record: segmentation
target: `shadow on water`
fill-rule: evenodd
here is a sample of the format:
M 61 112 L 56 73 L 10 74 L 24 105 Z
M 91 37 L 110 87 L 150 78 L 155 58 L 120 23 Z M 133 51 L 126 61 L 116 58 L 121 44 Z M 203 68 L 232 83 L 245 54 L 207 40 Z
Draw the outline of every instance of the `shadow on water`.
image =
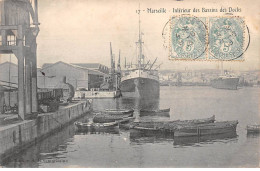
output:
M 97 134 L 118 134 L 119 136 L 119 128 L 86 128 L 88 129 L 80 130 L 76 130 L 75 135 L 82 135 Z
M 138 111 L 142 109 L 151 110 L 155 110 L 159 109 L 159 99 L 142 98 L 120 98 L 122 99 L 118 99 L 120 103 L 119 103 L 121 107 L 129 107 L 133 108 Z
M 159 99 L 155 99 L 139 98 L 128 98 L 120 97 L 122 98 L 110 99 L 94 99 L 93 102 L 93 110 L 96 111 L 101 111 L 107 109 L 135 109 L 135 111 L 137 111 L 141 109 L 147 109 L 154 110 L 159 109 Z
M 4 159 L 4 160 L 0 161 L 0 165 L 2 166 L 14 168 L 32 168 L 39 167 L 39 162 L 45 161 L 49 159 L 50 158 L 54 158 L 60 160 L 62 155 L 62 154 L 70 152 L 67 149 L 67 145 L 73 142 L 73 138 L 75 134 L 75 125 L 73 124 L 67 125 L 69 126 L 64 127 L 60 130 L 41 140 L 36 142 L 29 147 L 17 153 L 12 154 L 10 157 Z M 88 115 L 78 120 L 81 121 L 88 120 L 88 118 L 92 115 Z
M 258 119 L 258 110 L 256 90 L 250 89 L 246 91 L 221 91 L 209 88 L 193 87 L 167 87 L 161 89 L 161 101 L 154 99 L 119 98 L 117 99 L 93 99 L 93 111 L 101 111 L 107 109 L 135 109 L 135 121 L 164 120 L 170 120 L 199 118 L 203 118 L 213 112 L 219 120 L 239 120 L 241 126 L 237 131 L 239 137 L 235 134 L 228 135 L 224 134 L 211 136 L 174 138 L 173 134 L 163 134 L 160 132 L 145 132 L 133 130 L 129 130 L 129 124 L 121 125 L 126 129 L 121 129 L 103 130 L 95 130 L 78 131 L 73 123 L 72 124 L 34 144 L 30 147 L 0 162 L 0 165 L 4 167 L 66 167 L 70 164 L 76 164 L 80 167 L 89 166 L 120 167 L 124 166 L 141 167 L 171 166 L 175 167 L 200 166 L 206 167 L 213 166 L 229 166 L 231 158 L 236 162 L 231 166 L 241 166 L 247 164 L 254 166 L 259 164 L 259 134 L 246 134 L 245 125 Z M 148 116 L 144 117 L 140 117 L 139 113 L 140 109 L 155 110 L 162 108 L 171 108 L 170 118 L 154 117 Z M 196 158 L 199 160 L 194 160 L 194 149 L 184 147 L 200 147 Z M 88 115 L 89 116 L 77 121 L 86 122 L 94 115 Z M 57 160 L 58 164 L 46 163 L 49 159 L 50 161 Z M 253 111 L 251 115 L 245 115 L 249 109 Z M 216 159 L 212 152 L 216 153 L 219 155 Z M 63 159 L 69 161 L 66 163 L 60 163 Z M 209 143 L 212 150 L 207 147 Z
M 160 101 L 159 99 L 141 98 L 130 98 L 120 97 L 122 98 L 110 99 L 94 99 L 93 102 L 93 110 L 96 111 L 103 111 L 107 109 L 134 109 L 134 116 L 138 122 L 139 118 L 140 120 L 140 115 L 139 111 L 142 109 L 149 110 L 158 110 L 160 105 L 159 102 Z M 150 120 L 156 120 L 161 118 L 153 117 L 144 118 Z
M 60 131 L 40 141 L 28 148 L 20 152 L 19 154 L 15 154 L 3 160 L 1 163 L 2 166 L 15 168 L 20 167 L 24 168 L 25 167 L 30 167 L 28 168 L 35 167 L 39 167 L 38 161 L 39 163 L 39 161 L 48 159 L 50 157 L 54 157 L 58 158 L 60 154 L 65 153 L 67 153 L 67 147 L 66 143 L 64 144 L 65 141 L 70 141 L 70 140 L 74 135 L 74 125 L 71 125 L 65 128 L 64 128 Z M 64 145 L 59 145 L 62 144 Z
M 197 136 L 189 137 L 176 137 L 175 136 L 173 145 L 177 147 L 180 146 L 193 146 L 199 144 L 214 144 L 212 143 L 217 142 L 228 143 L 232 141 L 237 141 L 237 137 L 238 137 L 236 133 L 225 133 L 227 134 L 210 135 L 198 137 Z
M 130 132 L 130 142 L 133 143 L 141 144 L 150 143 L 168 143 L 173 141 L 173 134 L 169 133 L 164 133 L 157 131 L 153 131 L 137 130 L 131 129 Z
M 174 137 L 174 133 L 163 133 L 159 131 L 153 131 L 137 130 L 131 129 L 130 132 L 130 139 L 131 143 L 143 144 L 148 143 L 166 143 L 173 142 L 174 147 L 192 146 L 202 144 L 212 144 L 216 142 L 227 143 L 231 142 L 232 141 L 237 141 L 237 137 L 238 137 L 236 133 L 222 134 L 216 135 L 212 135 L 197 137 L 198 136 L 188 137 Z
M 260 138 L 260 133 L 247 133 L 247 138 Z

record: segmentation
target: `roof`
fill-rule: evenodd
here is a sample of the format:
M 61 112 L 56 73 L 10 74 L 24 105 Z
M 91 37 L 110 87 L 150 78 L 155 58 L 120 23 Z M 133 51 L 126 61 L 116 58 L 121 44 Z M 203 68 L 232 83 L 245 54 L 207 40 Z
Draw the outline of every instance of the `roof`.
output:
M 4 65 L 8 65 L 11 64 L 13 66 L 17 67 L 17 64 L 10 62 L 6 61 L 8 62 L 0 63 L 0 67 Z
M 67 63 L 60 61 L 59 62 L 53 63 L 54 64 L 48 63 L 44 64 L 42 68 L 42 69 L 46 69 L 47 68 L 52 67 L 59 64 L 63 64 L 68 66 L 73 67 L 77 69 L 88 71 L 89 74 L 96 75 L 107 75 L 102 72 L 95 70 L 89 69 L 85 67 L 83 67 L 76 65 Z
M 76 65 L 87 68 L 91 68 L 94 69 L 92 68 L 98 69 L 99 68 L 101 64 L 97 63 L 73 63 L 71 64 Z
M 44 63 L 42 66 L 42 68 L 45 68 L 49 66 L 55 64 L 53 63 Z
M 99 69 L 100 65 L 104 66 L 106 66 L 99 63 L 71 63 L 71 65 L 75 65 L 86 68 L 91 69 Z M 42 67 L 43 68 L 47 67 L 55 63 L 44 63 Z

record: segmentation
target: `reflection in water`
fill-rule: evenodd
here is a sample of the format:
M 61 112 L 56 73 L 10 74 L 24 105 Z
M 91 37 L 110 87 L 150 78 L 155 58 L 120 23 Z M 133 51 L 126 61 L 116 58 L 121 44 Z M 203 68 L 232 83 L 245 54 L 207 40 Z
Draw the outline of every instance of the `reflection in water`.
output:
M 127 98 L 121 97 L 123 98 L 109 99 L 94 99 L 93 102 L 93 110 L 96 111 L 101 111 L 107 109 L 135 109 L 135 111 L 137 111 L 141 109 L 145 109 L 154 110 L 159 109 L 159 99 L 154 99 L 136 98 Z
M 227 143 L 231 141 L 237 141 L 237 134 L 234 133 L 214 135 L 205 136 L 197 137 L 199 136 L 185 137 L 174 137 L 173 133 L 163 133 L 158 131 L 154 131 L 138 130 L 131 129 L 130 132 L 130 141 L 136 143 L 140 144 L 149 143 L 158 143 L 173 142 L 174 147 L 175 146 L 192 146 L 198 143 L 212 143 L 216 141 L 219 142 Z
M 34 145 L 18 154 L 13 155 L 1 162 L 1 165 L 8 167 L 39 167 L 39 166 L 38 162 L 52 158 L 58 159 L 62 158 L 62 154 L 64 153 L 68 153 L 67 146 L 68 143 L 73 142 L 72 136 L 73 138 L 74 134 L 74 125 L 70 125 L 70 126 L 64 128 L 60 131 L 40 141 L 35 145 Z M 64 144 L 65 140 L 67 142 Z
M 141 120 L 140 116 L 140 112 L 138 112 L 142 109 L 157 110 L 159 109 L 159 99 L 154 99 L 136 98 L 120 98 L 122 99 L 118 99 L 122 108 L 128 108 L 130 107 L 134 109 L 135 110 L 134 115 L 136 121 L 140 121 Z M 153 118 L 149 118 L 149 120 L 153 120 L 155 118 L 151 117 Z
M 159 99 L 154 99 L 138 98 L 120 98 L 122 99 L 118 99 L 120 103 L 120 106 L 124 108 L 125 107 L 129 107 L 133 108 L 138 111 L 139 110 L 144 109 L 155 110 L 159 109 Z
M 227 143 L 231 141 L 237 141 L 237 134 L 235 133 L 230 133 L 226 134 L 210 135 L 205 136 L 197 137 L 199 136 L 187 137 L 175 137 L 174 140 L 174 145 L 177 146 L 192 146 L 198 143 L 212 143 L 216 141 L 219 142 Z
M 143 144 L 146 143 L 157 143 L 172 142 L 173 140 L 173 134 L 169 133 L 165 133 L 154 131 L 137 130 L 131 129 L 130 132 L 130 142 L 133 143 Z
M 127 124 L 123 126 L 127 129 L 122 129 L 122 126 L 115 130 L 96 130 L 78 131 L 75 125 L 71 125 L 35 144 L 17 155 L 14 155 L 6 160 L 1 162 L 0 166 L 9 167 L 67 167 L 71 166 L 80 167 L 197 167 L 228 167 L 259 166 L 259 140 L 260 136 L 255 134 L 246 135 L 245 128 L 247 124 L 259 119 L 258 96 L 259 89 L 244 89 L 237 91 L 225 91 L 204 87 L 162 87 L 160 101 L 152 99 L 118 98 L 120 99 L 93 99 L 93 107 L 95 111 L 100 111 L 113 108 L 122 109 L 135 109 L 136 121 L 149 120 L 169 120 L 203 118 L 209 116 L 209 113 L 216 115 L 217 120 L 239 120 L 239 125 L 237 129 L 237 135 L 224 135 L 196 137 L 175 138 L 170 134 L 166 134 L 150 132 L 141 132 L 134 130 L 128 130 Z M 154 110 L 171 107 L 170 118 L 154 117 L 139 117 L 139 110 L 142 109 Z M 89 118 L 94 116 L 89 115 L 86 117 L 77 121 L 87 122 Z M 245 115 L 249 108 L 252 112 L 251 116 Z M 56 160 L 59 162 L 51 163 L 45 163 L 49 160 Z M 62 160 L 68 161 L 63 163 L 59 163 Z M 212 152 L 217 154 L 212 156 Z M 193 155 L 196 151 L 196 157 Z
M 139 98 L 128 98 L 120 97 L 122 98 L 110 99 L 94 99 L 93 102 L 93 110 L 96 111 L 103 111 L 106 109 L 134 109 L 134 116 L 136 119 L 136 121 L 142 120 L 142 118 L 140 118 L 140 113 L 138 112 L 142 109 L 151 110 L 158 110 L 159 108 L 159 99 L 155 99 Z M 160 119 L 160 117 L 146 117 L 145 120 L 156 120 Z M 169 118 L 162 118 L 164 120 Z
M 14 154 L 11 156 L 1 161 L 0 165 L 8 167 L 16 168 L 19 167 L 40 167 L 39 163 L 43 161 L 45 161 L 51 158 L 57 159 L 61 159 L 64 153 L 68 153 L 69 152 L 67 149 L 68 144 L 74 143 L 73 142 L 73 137 L 75 134 L 75 126 L 76 125 L 72 124 L 70 125 L 65 127 L 55 133 L 54 133 L 46 138 L 44 138 L 36 143 L 37 144 L 33 144 L 28 148 L 22 151 L 18 154 Z M 88 121 L 89 117 L 93 115 L 88 115 L 79 119 L 79 121 Z
M 247 138 L 259 138 L 260 137 L 260 133 L 247 133 Z
M 75 133 L 75 135 L 81 135 L 96 134 L 119 134 L 119 128 L 93 128 L 92 127 L 82 130 L 77 130 Z

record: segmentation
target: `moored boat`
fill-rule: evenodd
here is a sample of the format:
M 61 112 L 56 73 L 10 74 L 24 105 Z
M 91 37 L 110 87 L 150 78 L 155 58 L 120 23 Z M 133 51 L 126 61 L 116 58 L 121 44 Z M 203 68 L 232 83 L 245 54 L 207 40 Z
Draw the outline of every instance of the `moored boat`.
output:
M 170 115 L 169 116 L 170 108 L 166 109 L 156 110 L 146 110 L 144 109 L 140 110 L 140 114 L 141 118 L 143 116 L 165 116 L 169 117 Z
M 102 123 L 98 123 L 88 122 L 89 123 L 76 122 L 75 125 L 76 125 L 78 129 L 83 130 L 81 129 L 96 128 L 111 128 L 118 127 L 119 123 L 117 122 Z
M 247 133 L 260 133 L 260 125 L 247 125 L 246 130 L 247 128 Z
M 187 120 L 180 120 L 170 121 L 152 122 L 134 122 L 130 124 L 130 129 L 142 130 L 151 131 L 159 131 L 168 132 L 172 132 L 180 125 L 189 125 L 204 124 L 213 123 L 215 120 L 215 115 L 211 116 L 213 117 L 203 119 Z
M 123 120 L 116 121 L 119 122 L 120 124 L 124 124 L 129 122 L 135 119 L 135 117 L 129 117 L 125 118 L 121 119 Z
M 103 123 L 114 122 L 119 120 L 123 120 L 121 119 L 125 118 L 129 116 L 115 115 L 110 115 L 102 114 L 98 114 L 93 117 L 93 122 L 96 123 Z
M 182 120 L 170 121 L 170 123 L 175 123 L 175 122 L 179 124 L 201 124 L 214 123 L 215 121 L 215 115 L 212 116 L 208 118 L 200 119 L 186 120 Z
M 231 133 L 235 133 L 238 122 L 239 121 L 225 121 L 221 122 L 218 122 L 206 124 L 201 124 L 193 125 L 195 124 L 178 125 L 176 129 L 174 131 L 174 137 L 194 136 L 213 135 Z
M 133 114 L 134 110 L 132 109 L 126 110 L 128 109 L 107 109 L 101 113 L 112 115 L 128 115 Z

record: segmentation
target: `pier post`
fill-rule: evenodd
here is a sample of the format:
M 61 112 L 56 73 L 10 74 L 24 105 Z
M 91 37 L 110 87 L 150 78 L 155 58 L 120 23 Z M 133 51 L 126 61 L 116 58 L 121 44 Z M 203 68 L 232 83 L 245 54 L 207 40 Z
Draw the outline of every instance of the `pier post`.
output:
M 6 30 L 4 29 L 2 30 L 1 31 L 1 37 L 2 41 L 1 39 L 2 43 L 2 46 L 6 46 L 7 44 L 7 37 Z M 3 3 L 1 6 L 1 25 L 5 25 L 6 21 L 5 23 L 5 8 Z
M 37 90 L 37 46 L 36 39 L 34 39 L 32 44 L 31 47 L 32 59 L 31 57 L 32 66 L 31 70 L 32 74 L 31 75 L 31 89 L 32 95 L 31 93 L 32 105 L 32 112 L 38 112 L 38 107 Z
M 31 64 L 30 60 L 31 56 L 31 53 L 27 50 L 25 58 L 25 108 L 26 114 L 31 114 L 32 110 L 32 98 L 31 93 L 32 95 L 31 90 Z
M 18 29 L 17 44 L 18 49 L 17 50 L 18 68 L 18 114 L 20 117 L 20 118 L 24 120 L 25 107 L 24 98 L 24 52 L 23 54 L 24 48 L 24 44 L 23 39 L 24 35 L 23 31 L 23 27 L 22 25 L 18 25 Z

